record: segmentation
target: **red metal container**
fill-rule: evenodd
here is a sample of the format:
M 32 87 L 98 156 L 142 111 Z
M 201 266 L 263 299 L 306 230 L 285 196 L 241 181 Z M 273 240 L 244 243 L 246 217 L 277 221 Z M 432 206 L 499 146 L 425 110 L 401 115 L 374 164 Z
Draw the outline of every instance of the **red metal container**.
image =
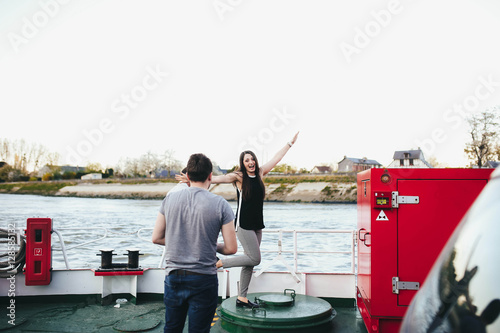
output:
M 52 221 L 50 218 L 27 218 L 26 241 L 26 254 L 25 277 L 25 285 L 29 286 L 40 285 L 48 285 L 51 281 L 52 260 L 51 245 Z
M 401 321 L 410 303 L 448 239 L 470 206 L 486 184 L 493 169 L 371 169 L 357 174 L 358 236 L 358 256 L 357 305 L 366 325 L 368 332 L 398 332 Z

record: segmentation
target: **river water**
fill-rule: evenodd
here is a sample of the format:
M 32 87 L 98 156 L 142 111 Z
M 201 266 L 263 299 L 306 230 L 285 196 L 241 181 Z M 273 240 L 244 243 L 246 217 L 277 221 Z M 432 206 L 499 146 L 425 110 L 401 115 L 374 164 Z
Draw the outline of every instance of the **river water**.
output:
M 140 258 L 140 267 L 158 267 L 163 248 L 150 242 L 152 229 L 162 200 L 106 199 L 94 198 L 52 197 L 29 195 L 0 194 L 0 228 L 6 229 L 10 223 L 19 228 L 25 229 L 27 217 L 49 217 L 53 219 L 53 228 L 62 233 L 67 251 L 70 268 L 98 268 L 100 264 L 99 248 L 112 248 L 116 254 L 113 258 L 113 262 L 127 262 L 126 250 L 130 248 L 139 248 L 143 254 Z M 301 231 L 308 230 L 324 230 L 319 233 L 297 233 L 298 251 L 316 251 L 316 253 L 298 254 L 297 268 L 298 272 L 340 272 L 345 273 L 351 271 L 351 253 L 322 253 L 327 251 L 346 252 L 351 251 L 352 234 L 332 234 L 325 231 L 338 230 L 352 230 L 356 229 L 357 213 L 356 204 L 266 203 L 264 207 L 265 231 L 261 248 L 263 252 L 261 264 L 256 269 L 263 267 L 277 256 L 279 233 L 273 232 L 280 229 Z M 287 271 L 286 265 L 293 268 L 293 255 L 287 251 L 293 251 L 293 233 L 284 233 L 282 237 L 283 251 L 282 261 L 278 260 L 267 270 L 274 271 Z M 58 237 L 52 234 L 53 269 L 64 269 L 65 265 Z M 236 202 L 230 202 L 231 207 L 236 211 Z M 237 251 L 242 254 L 242 248 Z

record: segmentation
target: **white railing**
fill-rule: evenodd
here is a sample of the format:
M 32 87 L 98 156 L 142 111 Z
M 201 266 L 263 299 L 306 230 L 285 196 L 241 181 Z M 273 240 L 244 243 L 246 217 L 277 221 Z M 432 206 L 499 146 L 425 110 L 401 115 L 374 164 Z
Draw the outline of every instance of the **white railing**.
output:
M 261 246 L 261 253 L 276 253 L 276 256 L 271 260 L 262 261 L 263 266 L 256 273 L 257 276 L 269 269 L 274 264 L 279 262 L 287 268 L 288 272 L 298 279 L 296 274 L 299 273 L 299 255 L 316 254 L 318 255 L 325 254 L 333 255 L 338 254 L 350 256 L 350 272 L 355 275 L 355 256 L 356 234 L 356 230 L 339 230 L 317 229 L 291 230 L 281 229 L 264 229 L 263 233 L 278 234 L 277 246 L 277 250 L 269 250 L 272 244 L 267 243 L 264 250 Z M 150 232 L 154 228 L 141 228 L 136 231 L 124 234 L 111 231 L 112 228 L 98 227 L 100 228 L 65 228 L 53 229 L 54 233 L 58 236 L 60 247 L 51 246 L 53 251 L 61 251 L 65 262 L 66 268 L 70 269 L 67 257 L 67 251 L 93 243 L 98 242 L 108 237 L 109 234 L 126 235 L 135 235 L 142 241 L 151 243 L 151 236 Z M 331 250 L 309 250 L 298 247 L 306 242 L 300 242 L 299 237 L 308 234 L 320 234 L 324 236 L 335 234 L 345 235 L 344 244 L 348 244 L 350 250 L 336 250 L 334 243 Z M 69 247 L 65 247 L 64 240 L 61 231 L 67 231 L 80 233 L 89 231 L 103 230 L 101 234 L 98 238 L 86 241 Z M 284 241 L 289 243 L 290 239 L 284 239 L 283 235 L 292 234 L 292 240 L 291 250 L 283 250 Z M 292 254 L 293 260 L 292 266 L 289 264 L 283 254 Z M 165 252 L 163 251 L 158 267 L 161 268 L 164 261 Z M 146 237 L 141 234 L 148 231 L 148 236 Z M 325 245 L 325 239 L 320 244 Z M 330 247 L 330 243 L 326 245 Z
M 58 237 L 61 247 L 59 248 L 52 246 L 52 251 L 61 251 L 65 262 L 66 268 L 70 269 L 68 260 L 67 255 L 67 251 L 80 247 L 93 243 L 97 242 L 106 238 L 108 234 L 108 229 L 101 227 L 96 227 L 92 228 L 59 228 L 57 229 L 53 228 L 52 230 Z M 71 231 L 71 230 L 75 231 L 80 232 L 87 230 L 103 230 L 103 234 L 101 237 L 71 246 L 66 249 L 63 237 L 60 231 L 62 230 Z
M 298 257 L 301 254 L 346 254 L 350 255 L 351 273 L 355 275 L 355 256 L 356 234 L 356 230 L 333 230 L 317 229 L 295 230 L 290 230 L 278 229 L 274 230 L 264 229 L 264 233 L 278 233 L 278 249 L 273 251 L 267 250 L 262 250 L 261 253 L 277 253 L 276 257 L 274 257 L 272 261 L 265 263 L 263 267 L 256 273 L 256 277 L 264 272 L 276 262 L 280 261 L 297 280 L 296 274 L 299 272 L 298 267 L 299 260 Z M 298 234 L 299 236 L 301 234 L 345 234 L 350 247 L 350 251 L 339 251 L 329 250 L 325 251 L 303 250 L 299 250 Z M 293 250 L 283 250 L 283 234 L 291 233 L 293 237 Z M 291 269 L 282 255 L 284 253 L 289 253 L 293 254 L 293 269 Z

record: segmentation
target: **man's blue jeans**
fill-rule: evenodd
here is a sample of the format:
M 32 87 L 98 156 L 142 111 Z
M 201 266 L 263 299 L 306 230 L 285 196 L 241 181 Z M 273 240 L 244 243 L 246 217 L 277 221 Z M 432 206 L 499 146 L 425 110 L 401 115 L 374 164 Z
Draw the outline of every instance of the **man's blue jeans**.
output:
M 217 305 L 218 297 L 218 284 L 217 275 L 176 275 L 172 274 L 165 277 L 165 283 L 164 302 L 166 307 L 164 332 L 182 332 L 187 315 L 189 319 L 189 332 L 209 332 L 214 316 Z

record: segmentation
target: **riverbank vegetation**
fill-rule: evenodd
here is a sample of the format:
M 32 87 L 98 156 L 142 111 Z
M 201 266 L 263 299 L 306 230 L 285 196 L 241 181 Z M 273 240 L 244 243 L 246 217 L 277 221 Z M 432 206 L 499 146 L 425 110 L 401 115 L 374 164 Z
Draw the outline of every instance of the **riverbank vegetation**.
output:
M 73 182 L 59 181 L 55 182 L 51 181 L 32 181 L 28 182 L 0 183 L 0 193 L 21 194 L 25 194 L 44 195 L 49 196 L 54 195 L 62 188 L 68 186 L 76 185 L 78 182 Z
M 356 182 L 356 173 L 341 173 L 337 174 L 333 173 L 334 174 L 326 174 L 322 175 L 308 174 L 284 175 L 272 175 L 264 177 L 263 181 L 267 184 L 286 184 L 309 183 L 321 182 L 336 183 L 349 183 Z
M 121 178 L 109 177 L 111 178 L 96 180 L 62 180 L 10 182 L 0 183 L 0 193 L 21 194 L 30 194 L 51 196 L 56 195 L 60 189 L 69 186 L 73 186 L 81 184 L 120 184 L 133 185 L 146 184 L 169 183 L 174 183 L 177 181 L 173 178 L 156 179 L 152 178 Z M 332 174 L 330 175 L 275 175 L 264 177 L 264 181 L 266 185 L 277 184 L 279 185 L 275 194 L 280 193 L 286 193 L 290 191 L 290 186 L 302 183 L 321 183 L 338 184 L 352 184 L 356 182 L 356 175 L 338 175 Z

